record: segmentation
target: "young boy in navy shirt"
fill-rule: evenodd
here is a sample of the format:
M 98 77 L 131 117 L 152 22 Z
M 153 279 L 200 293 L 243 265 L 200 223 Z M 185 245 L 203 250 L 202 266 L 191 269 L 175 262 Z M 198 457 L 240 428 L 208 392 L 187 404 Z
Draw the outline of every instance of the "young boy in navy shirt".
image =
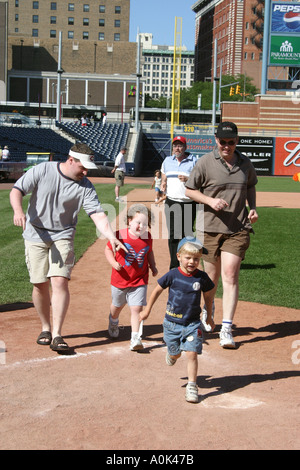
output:
M 173 366 L 181 355 L 181 351 L 185 351 L 187 358 L 188 383 L 186 389 L 186 401 L 196 403 L 198 402 L 198 388 L 196 383 L 198 367 L 198 354 L 202 354 L 202 346 L 203 340 L 200 316 L 201 310 L 200 304 L 202 291 L 207 310 L 207 323 L 214 329 L 212 317 L 213 292 L 214 284 L 205 272 L 198 269 L 202 253 L 208 253 L 200 241 L 192 237 L 186 237 L 178 243 L 177 256 L 180 267 L 172 269 L 158 280 L 158 284 L 152 293 L 146 307 L 140 314 L 140 320 L 147 319 L 155 302 L 164 289 L 169 288 L 169 293 L 165 317 L 163 322 L 164 334 L 164 340 L 167 346 L 166 362 L 169 366 Z

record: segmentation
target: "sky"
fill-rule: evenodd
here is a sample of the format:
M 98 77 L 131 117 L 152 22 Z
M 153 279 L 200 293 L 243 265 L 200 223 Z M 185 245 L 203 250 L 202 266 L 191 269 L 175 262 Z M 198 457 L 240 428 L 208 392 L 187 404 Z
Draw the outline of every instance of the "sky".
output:
M 197 1 L 195 0 L 130 0 L 130 42 L 135 42 L 138 30 L 138 28 L 140 33 L 153 33 L 153 45 L 174 45 L 175 16 L 182 18 L 182 45 L 187 47 L 188 50 L 194 50 L 195 22 L 195 14 L 190 7 Z

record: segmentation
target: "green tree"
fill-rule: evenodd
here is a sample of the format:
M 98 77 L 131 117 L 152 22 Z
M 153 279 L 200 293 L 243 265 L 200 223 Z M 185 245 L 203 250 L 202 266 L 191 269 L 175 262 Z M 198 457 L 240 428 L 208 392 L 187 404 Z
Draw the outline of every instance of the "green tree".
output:
M 246 75 L 240 74 L 236 76 L 228 75 L 222 75 L 221 87 L 221 101 L 254 101 L 254 97 L 260 91 L 252 83 L 252 79 Z M 206 82 L 195 82 L 192 87 L 181 90 L 180 97 L 180 109 L 198 109 L 198 96 L 201 95 L 201 109 L 206 110 L 212 109 L 213 95 L 213 83 L 205 81 Z M 146 97 L 146 107 L 150 107 L 165 108 L 167 105 L 167 98 L 162 96 L 159 99 L 151 99 L 148 94 Z M 238 84 L 240 88 L 240 94 L 235 94 L 230 97 L 230 84 L 234 83 L 239 82 L 234 86 L 235 90 Z M 218 103 L 219 91 L 219 84 L 218 82 L 217 91 L 217 101 Z

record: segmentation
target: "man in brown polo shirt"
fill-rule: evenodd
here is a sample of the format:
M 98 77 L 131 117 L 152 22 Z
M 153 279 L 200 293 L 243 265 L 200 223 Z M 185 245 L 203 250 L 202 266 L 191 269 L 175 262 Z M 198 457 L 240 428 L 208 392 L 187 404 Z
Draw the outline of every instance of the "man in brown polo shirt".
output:
M 186 196 L 204 205 L 204 234 L 199 235 L 209 253 L 203 256 L 205 270 L 214 283 L 216 291 L 220 276 L 222 277 L 223 291 L 223 318 L 220 336 L 220 345 L 225 348 L 235 348 L 235 343 L 232 336 L 232 323 L 238 301 L 239 279 L 240 266 L 250 242 L 251 224 L 257 221 L 258 217 L 256 210 L 256 193 L 255 186 L 257 182 L 256 172 L 249 158 L 239 152 L 236 148 L 238 141 L 238 131 L 236 125 L 231 122 L 224 122 L 219 124 L 216 134 L 216 146 L 213 151 L 199 158 L 186 183 Z M 249 206 L 249 213 L 246 206 L 247 201 Z

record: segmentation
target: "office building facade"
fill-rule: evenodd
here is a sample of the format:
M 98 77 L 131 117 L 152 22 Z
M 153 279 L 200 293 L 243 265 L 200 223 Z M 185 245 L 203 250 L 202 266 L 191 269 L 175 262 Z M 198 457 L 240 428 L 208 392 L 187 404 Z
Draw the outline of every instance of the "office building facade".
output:
M 172 97 L 174 48 L 173 46 L 167 46 L 153 45 L 152 40 L 152 34 L 148 33 L 140 34 L 142 50 L 142 62 L 141 66 L 142 70 L 142 76 L 144 80 L 144 93 L 148 95 L 152 98 L 159 98 L 161 95 L 167 98 Z M 191 87 L 194 81 L 194 51 L 188 51 L 185 47 L 181 47 L 181 66 L 180 89 Z

